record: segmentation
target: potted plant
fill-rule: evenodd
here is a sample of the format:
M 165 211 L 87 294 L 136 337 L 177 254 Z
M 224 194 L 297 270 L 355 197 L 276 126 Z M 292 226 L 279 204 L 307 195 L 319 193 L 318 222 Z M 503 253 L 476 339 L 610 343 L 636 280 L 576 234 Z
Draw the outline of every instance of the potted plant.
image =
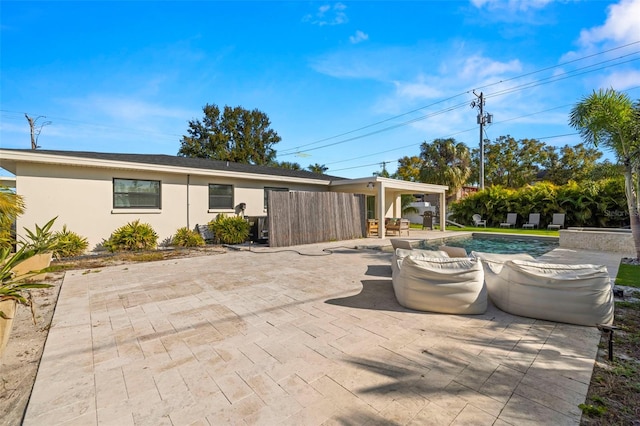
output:
M 28 252 L 33 252 L 32 255 L 15 265 L 14 271 L 17 279 L 28 275 L 28 280 L 42 280 L 46 278 L 46 271 L 42 270 L 49 267 L 52 259 L 53 252 L 57 242 L 57 238 L 51 229 L 57 217 L 55 217 L 41 227 L 35 224 L 35 232 L 25 228 L 26 236 L 24 240 L 19 243 Z M 42 271 L 39 274 L 30 274 L 32 271 Z
M 36 323 L 35 314 L 30 289 L 51 287 L 51 284 L 39 283 L 30 281 L 36 276 L 39 275 L 40 271 L 31 271 L 20 275 L 15 271 L 19 266 L 33 257 L 38 254 L 35 250 L 23 246 L 12 255 L 10 248 L 4 248 L 0 249 L 0 359 L 4 352 L 9 336 L 16 310 L 18 304 L 30 307 L 34 324 Z

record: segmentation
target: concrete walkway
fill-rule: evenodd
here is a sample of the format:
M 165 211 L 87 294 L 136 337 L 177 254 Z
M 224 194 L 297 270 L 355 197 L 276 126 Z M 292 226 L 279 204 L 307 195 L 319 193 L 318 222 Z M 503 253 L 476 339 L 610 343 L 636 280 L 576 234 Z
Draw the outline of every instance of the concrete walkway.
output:
M 24 425 L 291 425 L 374 424 L 397 425 L 578 425 L 591 376 L 600 335 L 597 329 L 516 317 L 503 312 L 491 305 L 486 314 L 474 316 L 447 315 L 407 310 L 396 302 L 391 285 L 390 252 L 345 248 L 381 241 L 371 239 L 296 247 L 292 250 L 262 249 L 166 261 L 67 272 L 27 412 Z M 586 260 L 607 263 L 613 276 L 621 255 L 557 249 L 547 257 L 578 264 Z

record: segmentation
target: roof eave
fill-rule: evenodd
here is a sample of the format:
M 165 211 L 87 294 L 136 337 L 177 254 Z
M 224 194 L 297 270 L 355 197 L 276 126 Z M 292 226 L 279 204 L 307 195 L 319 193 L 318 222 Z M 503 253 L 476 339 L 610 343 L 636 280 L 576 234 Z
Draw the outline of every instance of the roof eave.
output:
M 78 157 L 71 155 L 49 154 L 42 152 L 30 152 L 27 157 L 20 151 L 0 150 L 0 166 L 15 174 L 17 162 L 45 164 L 61 164 L 79 167 L 88 167 L 127 170 L 137 170 L 159 172 L 176 174 L 209 176 L 233 178 L 247 180 L 264 180 L 305 184 L 323 186 L 329 186 L 331 181 L 327 180 L 253 173 L 175 166 L 161 165 L 139 162 L 134 162 Z

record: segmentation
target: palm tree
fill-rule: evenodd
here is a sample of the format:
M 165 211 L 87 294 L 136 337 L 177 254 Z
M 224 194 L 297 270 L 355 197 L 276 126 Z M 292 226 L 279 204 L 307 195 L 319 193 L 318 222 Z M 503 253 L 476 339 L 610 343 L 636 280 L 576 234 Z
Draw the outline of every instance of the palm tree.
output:
M 328 170 L 328 166 L 327 168 L 324 164 L 322 165 L 316 163 L 312 165 L 310 165 L 308 166 L 308 170 L 314 173 L 323 174 Z
M 419 210 L 415 207 L 410 205 L 416 200 L 414 196 L 410 194 L 402 194 L 401 197 L 401 208 L 402 216 L 409 214 L 415 214 L 419 213 Z
M 0 186 L 0 248 L 10 248 L 14 242 L 12 234 L 12 226 L 17 216 L 23 214 L 25 206 L 23 198 L 15 193 L 9 187 Z
M 586 97 L 573 108 L 570 114 L 569 124 L 579 131 L 586 143 L 596 146 L 600 144 L 615 153 L 618 161 L 624 166 L 625 190 L 630 217 L 630 227 L 632 231 L 636 252 L 636 257 L 640 260 L 640 201 L 639 197 L 640 187 L 640 100 L 634 104 L 626 94 L 620 93 L 612 89 L 595 91 Z

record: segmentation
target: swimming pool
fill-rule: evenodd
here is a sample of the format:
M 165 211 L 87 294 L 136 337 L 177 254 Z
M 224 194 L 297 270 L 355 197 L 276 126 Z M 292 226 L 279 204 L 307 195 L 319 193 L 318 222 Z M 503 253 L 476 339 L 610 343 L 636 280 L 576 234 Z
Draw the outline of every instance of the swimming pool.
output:
M 533 237 L 507 235 L 474 233 L 474 234 L 461 237 L 450 237 L 432 240 L 424 240 L 415 248 L 430 250 L 437 250 L 438 246 L 445 245 L 459 247 L 464 247 L 468 254 L 473 251 L 504 254 L 527 253 L 535 257 L 538 257 L 558 247 L 558 238 L 550 237 L 541 237 L 537 236 Z

